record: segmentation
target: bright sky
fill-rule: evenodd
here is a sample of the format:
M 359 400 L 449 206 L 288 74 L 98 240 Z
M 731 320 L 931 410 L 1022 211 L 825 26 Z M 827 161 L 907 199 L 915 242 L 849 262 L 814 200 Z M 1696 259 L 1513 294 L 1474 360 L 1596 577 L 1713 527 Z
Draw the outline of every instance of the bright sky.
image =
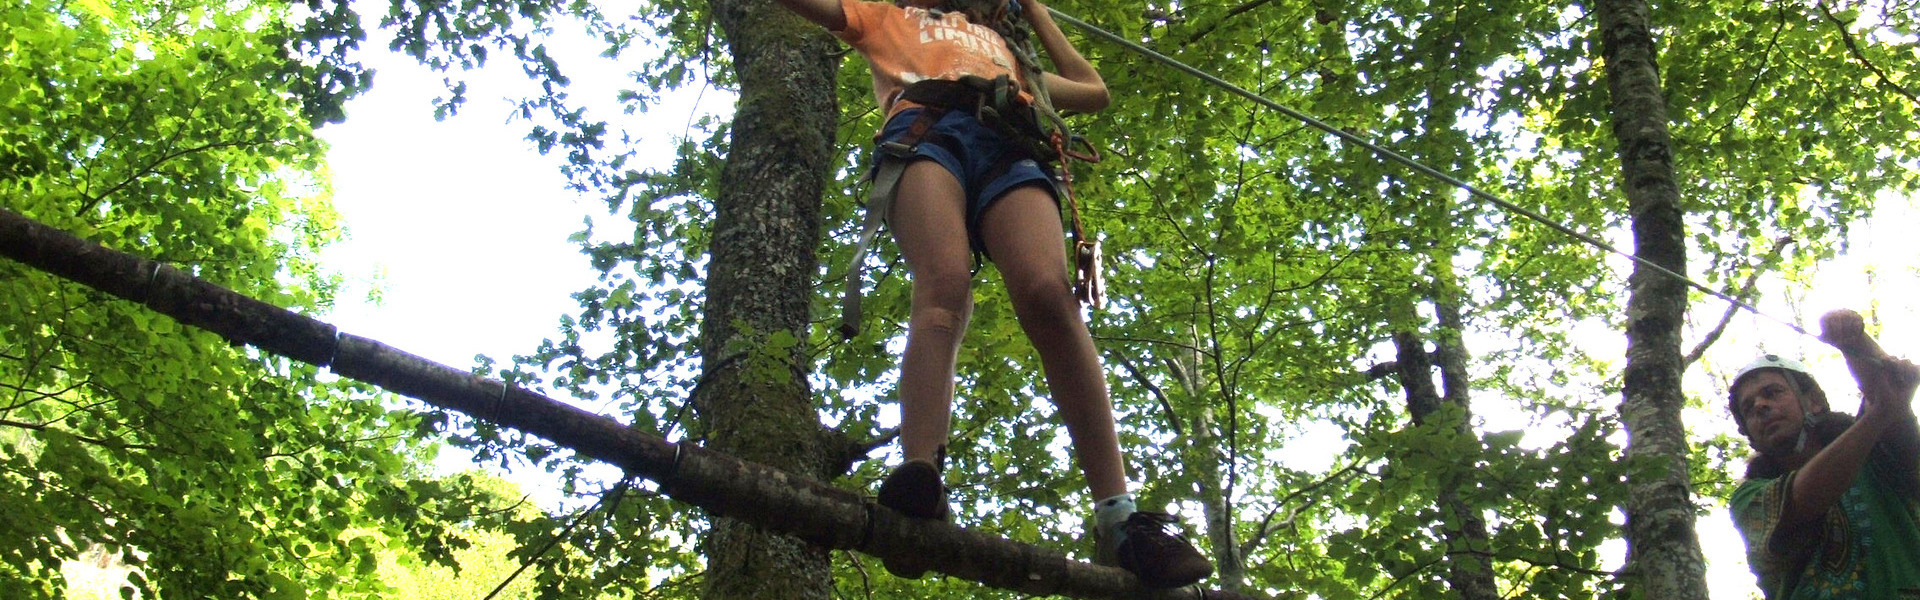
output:
M 350 235 L 323 255 L 326 266 L 348 278 L 334 311 L 325 318 L 342 329 L 459 369 L 469 369 L 482 354 L 505 366 L 559 332 L 559 317 L 579 312 L 571 295 L 592 285 L 596 275 L 569 236 L 583 229 L 585 218 L 605 219 L 605 202 L 568 191 L 557 157 L 540 156 L 525 138 L 528 122 L 507 120 L 513 112 L 506 98 L 524 96 L 531 88 L 516 62 L 506 55 L 483 71 L 463 75 L 469 82 L 468 102 L 458 115 L 436 123 L 431 102 L 445 92 L 440 76 L 403 55 L 371 50 L 362 60 L 377 71 L 373 90 L 349 103 L 347 122 L 324 127 L 319 135 L 329 143 L 336 204 Z M 598 48 L 582 44 L 550 49 L 562 65 L 592 65 L 599 71 L 572 71 L 574 95 L 610 99 L 631 80 L 617 64 L 597 56 Z M 668 99 L 648 115 L 624 117 L 674 123 L 657 128 L 647 163 L 669 165 L 674 139 L 689 123 L 694 97 Z M 510 476 L 545 507 L 563 504 L 559 488 L 543 473 L 521 471 Z M 449 471 L 473 468 L 469 455 L 450 448 L 441 453 L 440 465 Z M 731 111 L 731 96 L 709 90 L 705 111 Z M 582 404 L 582 408 L 607 415 L 606 405 Z M 384 50 L 385 42 L 375 38 L 364 47 Z
M 535 156 L 513 127 L 499 122 L 497 110 L 477 109 L 444 122 L 435 122 L 426 101 L 437 91 L 438 79 L 395 76 L 394 70 L 382 68 L 375 91 L 349 106 L 349 122 L 322 130 L 332 147 L 329 158 L 335 177 L 335 202 L 349 229 L 351 238 L 327 251 L 325 262 L 351 280 L 330 319 L 344 330 L 371 337 L 451 366 L 469 367 L 477 353 L 502 358 L 530 351 L 538 341 L 555 334 L 558 316 L 578 308 L 568 295 L 589 285 L 595 276 L 567 236 L 581 229 L 587 205 L 576 203 L 550 160 Z M 368 302 L 367 294 L 377 286 L 380 303 Z
M 605 215 L 604 204 L 568 191 L 556 158 L 539 156 L 524 138 L 528 128 L 524 121 L 508 122 L 511 106 L 504 98 L 526 91 L 525 78 L 508 55 L 480 73 L 469 74 L 469 101 L 460 114 L 438 123 L 433 118 L 432 99 L 445 94 L 440 76 L 402 55 L 369 51 L 365 62 L 377 70 L 373 91 L 349 103 L 347 122 L 322 128 L 334 174 L 335 200 L 352 236 L 326 253 L 327 264 L 352 279 L 332 319 L 342 328 L 456 367 L 470 366 L 476 353 L 503 359 L 532 350 L 537 342 L 556 333 L 558 316 L 578 310 L 569 294 L 586 288 L 595 279 L 582 254 L 565 238 L 583 228 L 583 219 Z M 627 79 L 609 62 L 597 61 L 611 70 L 600 74 L 576 74 L 575 93 L 609 98 Z M 566 64 L 586 63 L 571 55 L 593 55 L 592 48 L 555 49 Z M 382 303 L 362 302 L 376 286 Z M 384 41 L 374 40 L 367 48 L 384 48 Z
M 479 353 L 505 363 L 557 332 L 557 318 L 578 308 L 569 295 L 590 285 L 594 276 L 567 236 L 581 229 L 584 216 L 603 214 L 605 205 L 567 192 L 554 158 L 537 156 L 523 138 L 526 123 L 507 123 L 508 106 L 501 98 L 518 92 L 513 83 L 525 80 L 513 64 L 477 77 L 462 115 L 435 123 L 429 101 L 441 93 L 440 78 L 406 58 L 375 52 L 368 62 L 380 70 L 373 91 L 349 105 L 347 123 L 324 128 L 335 178 L 335 198 L 352 238 L 326 252 L 326 265 L 350 279 L 337 309 L 326 318 L 343 329 L 458 368 L 468 368 Z M 1791 305 L 1775 300 L 1762 305 L 1771 314 L 1809 324 L 1830 308 L 1876 309 L 1887 333 L 1908 337 L 1881 340 L 1895 355 L 1920 356 L 1907 341 L 1919 328 L 1912 285 L 1920 264 L 1920 244 L 1907 231 L 1916 220 L 1912 206 L 1896 206 L 1870 226 L 1855 229 L 1851 256 L 1824 267 L 1819 280 L 1788 286 L 1804 297 Z M 1730 426 L 1719 411 L 1719 378 L 1752 358 L 1760 348 L 1806 358 L 1820 371 L 1837 410 L 1853 411 L 1858 401 L 1836 352 L 1763 319 L 1742 315 L 1705 359 L 1706 369 L 1689 370 L 1689 385 L 1715 408 L 1687 414 L 1689 424 Z M 1739 539 L 1721 510 L 1698 521 L 1716 600 L 1756 598 Z M 693 109 L 693 98 L 677 98 L 648 115 L 622 118 L 660 120 L 661 158 Z M 607 98 L 628 80 L 614 69 L 598 74 L 576 73 L 575 95 Z M 702 103 L 707 110 L 729 111 L 730 97 L 709 90 Z M 1696 303 L 1696 319 L 1724 310 L 1719 300 Z M 1768 297 L 1782 298 L 1782 286 L 1774 285 Z M 366 301 L 376 287 L 382 302 Z

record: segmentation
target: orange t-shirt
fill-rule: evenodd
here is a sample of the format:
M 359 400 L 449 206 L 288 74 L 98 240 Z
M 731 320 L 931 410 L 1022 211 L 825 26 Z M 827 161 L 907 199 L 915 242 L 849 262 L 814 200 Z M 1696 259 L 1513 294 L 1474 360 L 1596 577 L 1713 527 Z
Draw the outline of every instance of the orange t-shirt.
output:
M 907 85 L 927 79 L 956 80 L 967 74 L 990 79 L 1010 74 L 1023 83 L 1015 57 L 1001 36 L 989 27 L 972 23 L 960 12 L 947 12 L 936 17 L 926 9 L 859 0 L 841 0 L 847 26 L 835 34 L 866 57 L 871 67 L 876 100 L 889 116 L 908 107 L 908 103 L 897 106 L 895 101 Z

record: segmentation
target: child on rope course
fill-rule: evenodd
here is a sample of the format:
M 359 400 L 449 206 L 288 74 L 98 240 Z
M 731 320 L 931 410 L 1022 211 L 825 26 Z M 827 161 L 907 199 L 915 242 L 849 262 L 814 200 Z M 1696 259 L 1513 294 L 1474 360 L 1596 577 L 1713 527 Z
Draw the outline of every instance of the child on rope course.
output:
M 1749 463 L 1746 476 L 1731 496 L 1730 511 L 1746 542 L 1749 564 L 1769 600 L 1849 598 L 1920 598 L 1920 432 L 1911 403 L 1920 372 L 1911 362 L 1890 358 L 1864 331 L 1859 313 L 1844 309 L 1822 317 L 1823 340 L 1843 350 L 1863 397 L 1857 417 L 1831 411 L 1825 394 L 1804 364 L 1774 355 L 1764 355 L 1737 373 L 1731 386 L 1728 407 L 1756 453 Z
M 1038 0 L 1019 0 L 1020 5 L 945 6 L 942 0 L 902 0 L 900 5 L 860 0 L 777 0 L 793 12 L 828 29 L 867 58 L 872 68 L 874 92 L 888 119 L 877 139 L 887 164 L 880 165 L 868 210 L 887 221 L 911 275 L 911 303 L 900 387 L 902 463 L 879 488 L 879 503 L 914 518 L 944 519 L 950 516 L 941 470 L 950 424 L 957 352 L 972 310 L 971 279 L 974 253 L 985 255 L 999 269 L 1021 326 L 1040 355 L 1049 388 L 1073 442 L 1076 459 L 1091 488 L 1095 517 L 1096 563 L 1123 567 L 1151 588 L 1190 586 L 1209 575 L 1213 568 L 1178 532 L 1174 517 L 1137 510 L 1129 489 L 1104 374 L 1069 279 L 1057 190 L 1032 141 L 1008 136 L 1017 129 L 998 120 L 1032 108 L 1032 85 L 1038 82 L 1059 109 L 1086 112 L 1101 110 L 1110 102 L 1107 87 L 1092 65 L 1073 48 Z M 980 22 L 1016 8 L 1028 15 L 1035 34 L 1059 70 L 1030 83 L 1003 34 Z M 898 575 L 917 578 L 923 569 L 892 560 L 886 566 Z

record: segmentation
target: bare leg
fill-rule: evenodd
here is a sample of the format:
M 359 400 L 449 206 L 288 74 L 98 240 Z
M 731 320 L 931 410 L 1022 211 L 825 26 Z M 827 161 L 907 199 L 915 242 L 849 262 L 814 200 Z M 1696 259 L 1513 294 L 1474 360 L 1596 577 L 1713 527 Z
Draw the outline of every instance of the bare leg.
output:
M 1104 375 L 1087 326 L 1082 319 L 1067 271 L 1062 227 L 1057 206 L 1047 192 L 1033 186 L 1015 189 L 990 206 L 982 219 L 982 234 L 991 257 L 1005 280 L 1013 307 L 1025 333 L 1040 355 L 1049 391 L 1062 416 L 1074 446 L 1075 454 L 1095 500 L 1128 492 L 1125 465 L 1118 446 L 1114 418 Z
M 909 165 L 900 180 L 889 224 L 911 275 L 912 294 L 906 346 L 903 358 L 899 393 L 901 402 L 901 442 L 904 459 L 934 461 L 937 450 L 946 443 L 949 433 L 957 353 L 971 313 L 972 299 L 970 288 L 972 255 L 965 229 L 963 188 L 949 172 L 932 160 L 920 160 Z

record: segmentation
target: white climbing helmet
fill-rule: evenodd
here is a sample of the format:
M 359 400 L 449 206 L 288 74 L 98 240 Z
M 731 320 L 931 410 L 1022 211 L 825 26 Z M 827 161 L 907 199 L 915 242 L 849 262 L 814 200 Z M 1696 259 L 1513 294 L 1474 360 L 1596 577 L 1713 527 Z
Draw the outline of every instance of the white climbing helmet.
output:
M 1731 379 L 1730 387 L 1736 387 L 1740 381 L 1751 373 L 1764 369 L 1779 369 L 1797 372 L 1812 377 L 1813 373 L 1809 367 L 1802 362 L 1773 354 L 1764 354 L 1737 371 Z
M 1733 415 L 1739 432 L 1743 435 L 1750 435 L 1745 422 L 1740 417 L 1737 405 L 1738 400 L 1733 391 L 1738 388 L 1741 380 L 1753 373 L 1767 369 L 1777 369 L 1796 372 L 1806 376 L 1810 382 L 1814 376 L 1810 368 L 1802 362 L 1770 353 L 1762 355 L 1737 371 L 1729 382 L 1728 412 Z M 1821 415 L 1815 412 L 1808 396 L 1809 392 L 1818 393 L 1818 383 L 1813 382 L 1814 390 L 1799 390 L 1800 408 L 1804 416 L 1801 429 L 1798 433 L 1793 452 L 1798 453 L 1804 451 L 1808 442 L 1809 430 Z

